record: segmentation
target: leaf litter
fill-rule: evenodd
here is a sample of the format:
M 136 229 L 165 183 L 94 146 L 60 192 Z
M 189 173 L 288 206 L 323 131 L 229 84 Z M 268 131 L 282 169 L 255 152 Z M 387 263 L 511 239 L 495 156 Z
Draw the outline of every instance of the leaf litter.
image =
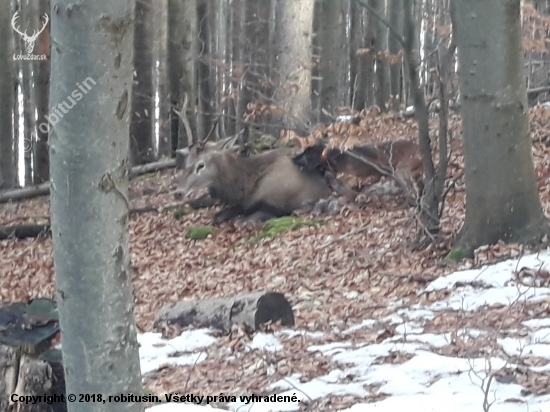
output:
M 244 227 L 225 222 L 199 241 L 185 238 L 191 228 L 210 226 L 214 210 L 188 211 L 177 220 L 167 205 L 173 204 L 174 177 L 171 171 L 132 181 L 130 192 L 132 208 L 157 207 L 155 212 L 133 214 L 130 219 L 131 264 L 144 384 L 147 390 L 157 394 L 180 392 L 206 395 L 295 394 L 300 402 L 273 403 L 213 402 L 208 406 L 241 411 L 315 410 L 386 411 L 410 409 L 413 404 L 424 410 L 468 411 L 481 409 L 486 400 L 494 411 L 550 410 L 550 325 L 549 252 L 536 252 L 520 245 L 498 244 L 477 249 L 474 259 L 454 263 L 443 261 L 464 219 L 464 186 L 459 117 L 451 114 L 449 121 L 454 138 L 448 178 L 455 183 L 447 197 L 439 242 L 419 251 L 413 248 L 418 227 L 412 211 L 396 196 L 367 197 L 359 207 L 347 208 L 337 215 L 301 216 L 302 221 L 319 218 L 324 224 L 306 224 L 263 237 L 262 226 Z M 272 290 L 283 292 L 294 308 L 297 326 L 291 330 L 273 324 L 251 336 L 239 327 L 225 337 L 214 331 L 165 329 L 162 336 L 151 326 L 159 308 L 170 302 L 227 296 L 252 290 Z M 55 295 L 51 237 L 0 241 L 0 299 L 4 303 Z M 539 104 L 530 113 L 533 156 L 545 216 L 550 216 L 550 171 L 549 108 Z M 358 138 L 373 143 L 396 138 L 415 138 L 415 121 L 397 116 L 367 116 L 361 120 Z M 0 206 L 0 221 L 14 224 L 47 222 L 50 201 L 44 197 Z M 150 411 L 190 410 L 191 406 L 166 404 L 153 407 Z M 347 126 L 333 126 L 330 133 L 344 133 Z M 435 132 L 438 119 L 432 118 L 431 129 Z

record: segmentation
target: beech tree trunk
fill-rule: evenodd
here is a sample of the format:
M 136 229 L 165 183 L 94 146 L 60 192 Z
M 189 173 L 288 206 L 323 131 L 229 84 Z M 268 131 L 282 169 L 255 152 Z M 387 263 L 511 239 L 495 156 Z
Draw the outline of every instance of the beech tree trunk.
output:
M 350 43 L 349 34 L 350 12 L 350 0 L 332 0 L 321 2 L 321 21 L 320 28 L 317 34 L 320 38 L 321 53 L 320 66 L 320 73 L 322 78 L 321 99 L 321 107 L 333 115 L 337 107 L 349 106 L 350 102 L 350 56 L 349 49 Z
M 458 239 L 458 246 L 470 254 L 476 247 L 500 241 L 513 242 L 540 241 L 543 234 L 548 233 L 548 226 L 542 211 L 534 170 L 529 132 L 526 88 L 523 75 L 522 44 L 520 20 L 520 0 L 462 0 L 453 2 L 453 24 L 459 52 L 460 84 L 462 103 L 466 190 L 466 220 Z
M 179 148 L 185 147 L 194 140 L 204 136 L 204 126 L 197 109 L 199 107 L 198 96 L 197 70 L 198 48 L 197 40 L 198 32 L 198 17 L 196 0 L 169 0 L 168 6 L 169 10 L 168 18 L 169 32 L 169 52 L 170 88 L 172 107 L 181 110 L 186 93 L 188 101 L 186 109 L 186 115 L 191 128 L 192 136 L 188 136 L 181 119 L 172 112 L 172 143 Z
M 402 58 L 397 56 L 402 49 L 396 36 L 390 33 L 388 41 L 390 57 L 390 93 L 393 103 L 391 108 L 396 112 L 399 108 L 399 104 L 401 95 L 402 75 Z M 403 0 L 392 0 L 388 2 L 389 14 L 389 23 L 397 33 L 402 34 L 403 32 L 403 16 L 404 7 Z
M 302 132 L 306 131 L 305 125 L 309 117 L 310 103 L 311 77 L 310 63 L 314 4 L 314 0 L 278 0 L 276 6 L 276 15 L 275 38 L 277 42 L 275 48 L 276 52 L 275 57 L 276 68 L 280 77 L 280 82 L 275 94 L 275 100 L 284 108 L 286 115 L 283 121 L 283 128 L 298 129 Z
M 365 64 L 364 81 L 366 88 L 365 107 L 369 107 L 375 104 L 375 94 L 376 90 L 375 85 L 375 73 L 376 39 L 378 23 L 378 19 L 370 12 L 366 12 L 366 19 L 365 47 L 369 50 L 365 57 Z M 375 9 L 379 0 L 368 0 L 368 4 Z
M 390 76 L 388 59 L 385 56 L 388 50 L 388 29 L 379 19 L 377 22 L 377 30 L 374 48 L 376 59 L 376 77 L 377 81 L 376 98 L 376 103 L 382 111 L 386 111 L 386 104 L 389 100 L 390 92 Z M 379 16 L 385 18 L 386 14 L 385 0 L 374 0 L 372 5 L 376 10 Z
M 33 149 L 34 158 L 33 183 L 38 184 L 49 180 L 49 151 L 48 142 L 49 132 L 48 123 L 46 117 L 49 113 L 50 64 L 50 28 L 49 23 L 38 37 L 35 49 L 35 53 L 41 56 L 46 56 L 46 59 L 36 61 L 34 64 L 35 74 L 34 72 L 35 83 L 33 88 L 34 100 L 36 105 L 37 121 L 36 139 Z M 38 6 L 39 27 L 42 27 L 46 14 L 49 18 L 50 0 L 43 0 L 36 3 Z
M 49 100 L 66 107 L 80 98 L 55 126 L 50 137 L 51 157 L 51 198 L 52 232 L 57 298 L 62 338 L 63 359 L 68 393 L 97 395 L 140 394 L 142 389 L 129 260 L 127 224 L 128 212 L 129 129 L 132 91 L 134 2 L 130 0 L 99 0 L 80 3 L 76 8 L 72 0 L 57 0 L 52 6 L 52 86 Z M 77 403 L 68 404 L 70 412 L 129 411 L 136 412 L 144 410 L 141 403 L 131 402 L 111 403 Z M 75 85 L 91 84 L 86 92 Z

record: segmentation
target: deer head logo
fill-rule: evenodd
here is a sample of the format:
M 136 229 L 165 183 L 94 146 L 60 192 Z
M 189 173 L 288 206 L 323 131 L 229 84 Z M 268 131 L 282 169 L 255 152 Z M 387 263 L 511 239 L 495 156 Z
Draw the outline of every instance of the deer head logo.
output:
M 31 54 L 34 48 L 36 40 L 40 34 L 46 27 L 49 21 L 48 15 L 44 13 L 44 20 L 42 28 L 39 30 L 35 30 L 31 36 L 27 35 L 26 31 L 22 33 L 16 26 L 16 21 L 19 16 L 19 12 L 16 12 L 12 19 L 12 26 L 17 33 L 20 34 L 26 45 L 27 54 Z

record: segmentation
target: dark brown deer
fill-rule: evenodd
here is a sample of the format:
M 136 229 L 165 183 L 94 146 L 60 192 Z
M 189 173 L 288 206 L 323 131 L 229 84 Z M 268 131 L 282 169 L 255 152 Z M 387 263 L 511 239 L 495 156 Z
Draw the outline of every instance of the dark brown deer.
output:
M 315 171 L 302 173 L 284 148 L 248 157 L 241 157 L 233 147 L 236 136 L 216 143 L 199 143 L 190 148 L 178 150 L 178 166 L 184 170 L 181 184 L 176 191 L 177 197 L 188 197 L 202 189 L 208 189 L 212 197 L 227 207 L 215 215 L 214 222 L 218 223 L 242 215 L 264 220 L 271 217 L 287 215 L 300 208 L 330 196 L 331 190 L 327 182 L 321 174 Z
M 423 173 L 423 166 L 418 145 L 411 141 L 403 140 L 385 142 L 375 145 L 356 146 L 348 150 L 341 150 L 337 147 L 330 147 L 320 142 L 315 145 L 305 149 L 303 153 L 295 158 L 296 163 L 302 171 L 322 170 L 324 167 L 337 175 L 343 174 L 363 179 L 371 178 L 373 183 L 378 182 L 382 176 L 387 176 L 396 180 L 400 187 L 404 190 L 407 197 L 415 197 L 422 192 L 423 185 L 422 181 Z

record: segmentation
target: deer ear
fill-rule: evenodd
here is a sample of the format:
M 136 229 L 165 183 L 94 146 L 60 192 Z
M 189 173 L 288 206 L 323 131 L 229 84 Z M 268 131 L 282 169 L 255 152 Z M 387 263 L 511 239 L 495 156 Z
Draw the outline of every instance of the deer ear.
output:
M 184 169 L 186 164 L 187 159 L 189 155 L 189 148 L 187 147 L 185 148 L 176 150 L 176 169 Z
M 209 150 L 220 151 L 224 151 L 232 148 L 237 140 L 239 136 L 239 134 L 235 135 L 219 141 L 217 142 L 210 142 L 206 143 L 207 146 Z

